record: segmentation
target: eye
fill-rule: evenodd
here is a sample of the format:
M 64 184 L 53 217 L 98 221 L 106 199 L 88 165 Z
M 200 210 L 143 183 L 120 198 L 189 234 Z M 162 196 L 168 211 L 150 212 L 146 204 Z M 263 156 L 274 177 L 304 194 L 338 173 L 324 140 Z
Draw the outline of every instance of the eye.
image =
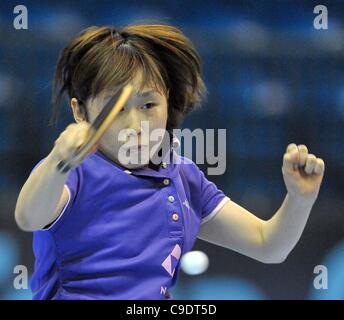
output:
M 150 109 L 156 106 L 158 104 L 152 103 L 148 103 L 144 104 L 141 108 L 142 109 Z

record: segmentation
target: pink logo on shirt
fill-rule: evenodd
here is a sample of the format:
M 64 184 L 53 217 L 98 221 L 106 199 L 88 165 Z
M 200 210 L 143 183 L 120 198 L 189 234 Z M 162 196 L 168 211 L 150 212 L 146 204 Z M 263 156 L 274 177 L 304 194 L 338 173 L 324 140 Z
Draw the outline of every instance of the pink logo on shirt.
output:
M 179 245 L 177 244 L 176 244 L 172 251 L 163 262 L 162 265 L 166 271 L 170 274 L 171 277 L 173 277 L 174 273 L 180 257 L 181 255 L 181 249 Z

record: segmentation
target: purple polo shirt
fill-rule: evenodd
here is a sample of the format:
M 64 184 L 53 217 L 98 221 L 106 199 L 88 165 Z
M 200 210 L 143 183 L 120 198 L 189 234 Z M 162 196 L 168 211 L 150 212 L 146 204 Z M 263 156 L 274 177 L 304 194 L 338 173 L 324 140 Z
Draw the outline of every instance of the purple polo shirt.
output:
M 180 157 L 182 163 L 163 164 L 158 171 L 148 168 L 128 171 L 106 158 L 102 153 L 98 152 L 89 156 L 76 168 L 71 171 L 66 182 L 70 197 L 68 203 L 59 217 L 49 228 L 34 232 L 33 247 L 35 258 L 35 269 L 30 283 L 34 299 L 169 299 L 169 290 L 176 281 L 181 256 L 192 249 L 199 231 L 200 224 L 208 220 L 215 215 L 229 198 L 211 182 L 207 180 L 203 173 L 191 160 Z M 174 150 L 174 157 L 179 157 Z

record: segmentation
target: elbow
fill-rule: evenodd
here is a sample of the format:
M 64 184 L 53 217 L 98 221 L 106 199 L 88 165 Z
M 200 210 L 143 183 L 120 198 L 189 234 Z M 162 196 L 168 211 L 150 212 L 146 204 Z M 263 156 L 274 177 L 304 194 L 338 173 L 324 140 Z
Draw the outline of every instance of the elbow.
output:
M 263 262 L 265 264 L 279 264 L 283 263 L 286 259 L 288 257 L 275 257 L 271 258 L 265 259 L 260 262 Z
M 26 232 L 32 231 L 30 227 L 30 222 L 27 215 L 25 214 L 25 210 L 22 208 L 24 207 L 21 199 L 21 193 L 20 193 L 17 200 L 15 208 L 14 217 L 16 224 L 22 231 L 28 231 Z
M 287 259 L 288 255 L 288 254 L 279 253 L 275 254 L 277 253 L 272 254 L 271 253 L 263 255 L 259 261 L 265 264 L 280 264 L 284 262 Z
M 260 255 L 258 260 L 263 263 L 266 264 L 280 264 L 284 262 L 287 258 L 290 252 L 290 251 L 285 248 L 281 248 L 281 246 L 277 246 L 272 244 L 271 241 L 266 241 L 266 238 L 264 232 L 264 228 L 267 223 L 266 221 L 260 225 L 260 237 L 261 241 L 260 246 Z
M 15 214 L 15 221 L 18 227 L 23 231 L 27 232 L 31 232 L 35 230 L 35 229 L 30 221 L 26 216 L 24 213 L 19 210 L 16 209 Z

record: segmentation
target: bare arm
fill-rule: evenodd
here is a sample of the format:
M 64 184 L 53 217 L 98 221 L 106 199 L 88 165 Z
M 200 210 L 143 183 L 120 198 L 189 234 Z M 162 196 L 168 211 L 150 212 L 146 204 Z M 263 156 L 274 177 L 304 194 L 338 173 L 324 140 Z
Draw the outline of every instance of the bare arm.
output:
M 59 173 L 56 169 L 57 162 L 50 154 L 31 175 L 25 183 L 20 192 L 17 202 L 15 213 L 16 222 L 20 228 L 26 231 L 32 231 L 43 228 L 56 219 L 64 207 L 68 200 L 68 193 L 64 186 L 64 185 L 69 173 L 63 174 Z
M 244 208 L 232 201 L 227 202 L 215 217 L 201 226 L 199 237 L 201 239 L 233 250 L 257 260 L 266 263 L 278 263 L 284 261 L 299 239 L 306 224 L 312 205 L 295 200 L 287 195 L 281 207 L 270 220 L 266 221 L 260 219 Z
M 324 162 L 320 159 L 308 154 L 308 149 L 304 146 L 299 146 L 297 149 L 295 144 L 288 146 L 287 152 L 284 157 L 282 170 L 284 179 L 288 192 L 281 206 L 270 220 L 266 221 L 260 219 L 248 211 L 232 201 L 227 202 L 214 218 L 202 225 L 199 234 L 199 238 L 212 243 L 223 246 L 248 256 L 265 263 L 278 263 L 284 261 L 299 240 L 307 221 L 312 207 L 317 197 L 324 171 Z
M 201 225 L 200 231 L 198 237 L 203 240 L 235 251 L 263 262 L 264 261 L 263 252 L 263 246 L 264 240 L 262 232 L 262 228 L 264 221 L 260 219 L 239 205 L 232 201 L 228 201 L 215 216 L 215 217 Z
M 58 162 L 62 159 L 68 158 L 85 140 L 89 126 L 86 122 L 69 125 L 66 130 L 58 138 L 52 151 L 48 156 L 35 170 L 26 181 L 19 194 L 15 210 L 15 218 L 17 223 L 20 228 L 26 231 L 33 231 L 43 228 L 55 220 L 59 215 L 65 206 L 69 198 L 69 194 L 65 185 L 69 172 L 65 173 L 58 172 L 56 168 Z

